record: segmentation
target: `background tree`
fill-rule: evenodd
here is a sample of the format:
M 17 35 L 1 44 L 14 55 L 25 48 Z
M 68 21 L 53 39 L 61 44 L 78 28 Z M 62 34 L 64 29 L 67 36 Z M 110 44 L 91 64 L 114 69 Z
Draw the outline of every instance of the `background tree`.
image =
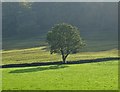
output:
M 58 24 L 53 27 L 51 31 L 48 32 L 47 36 L 47 40 L 50 46 L 50 50 L 51 54 L 54 53 L 61 53 L 63 61 L 63 63 L 66 63 L 66 59 L 68 55 L 72 53 L 76 53 L 79 52 L 80 48 L 83 48 L 81 47 L 85 46 L 85 44 L 81 37 L 80 36 L 80 32 L 78 28 L 69 24 L 63 23 L 59 24 Z

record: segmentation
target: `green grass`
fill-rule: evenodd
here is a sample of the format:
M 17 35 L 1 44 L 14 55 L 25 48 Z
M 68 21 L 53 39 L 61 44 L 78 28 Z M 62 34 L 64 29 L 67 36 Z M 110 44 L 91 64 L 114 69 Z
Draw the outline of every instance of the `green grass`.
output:
M 31 67 L 11 68 L 7 68 L 1 69 L 2 71 L 3 76 L 2 83 L 2 89 L 5 90 L 117 90 L 118 88 L 118 61 L 116 60 L 110 60 L 112 61 L 100 62 L 93 63 L 77 64 L 71 64 L 55 65 L 43 66 Z M 61 61 L 61 56 L 58 54 L 49 55 L 51 54 L 43 48 L 46 48 L 44 47 L 40 47 L 38 48 L 33 48 L 17 50 L 10 50 L 4 51 L 2 52 L 3 58 L 3 65 L 8 64 L 30 63 L 33 62 L 43 62 L 48 61 L 46 62 L 53 61 Z M 114 49 L 113 50 L 96 52 L 82 52 L 75 54 L 69 55 L 69 57 L 67 59 L 68 61 L 81 60 L 93 59 L 114 57 L 118 57 L 118 50 Z
M 104 32 L 106 31 L 101 31 L 102 36 L 100 36 L 100 33 L 99 35 L 97 31 L 96 31 L 92 33 L 91 32 L 91 31 L 87 33 L 88 34 L 84 36 L 86 37 L 83 36 L 83 38 L 84 38 L 87 45 L 85 46 L 87 47 L 83 47 L 85 48 L 81 50 L 84 51 L 91 51 L 89 52 L 94 51 L 109 50 L 115 48 L 119 47 L 118 46 L 118 44 L 117 33 L 115 37 L 113 37 L 113 36 L 114 35 L 109 32 L 111 35 L 111 36 L 109 36 L 113 38 L 107 38 L 109 37 L 105 35 L 108 34 Z M 2 46 L 4 50 L 8 50 L 19 49 L 32 48 L 40 46 L 46 46 L 49 44 L 46 41 L 46 34 L 48 33 L 44 33 L 44 34 L 34 36 L 26 37 L 27 38 L 20 36 L 22 35 L 20 35 L 16 37 L 4 38 L 3 36 L 3 42 Z M 92 35 L 94 34 L 94 36 L 89 36 L 89 35 L 93 34 Z M 104 33 L 106 34 L 103 34 Z
M 11 68 L 3 69 L 3 90 L 63 90 L 61 89 L 66 90 L 117 90 L 118 88 L 118 61 L 110 61 L 108 62 L 104 62 L 94 63 L 84 64 L 64 65 L 60 65 L 42 66 L 34 67 L 16 68 Z
M 45 47 L 39 47 L 35 48 L 24 49 L 18 50 L 13 50 L 3 51 L 2 53 L 3 59 L 2 57 L 2 62 L 3 66 L 5 64 L 11 64 L 15 63 L 13 64 L 28 63 L 37 62 L 41 62 L 48 61 L 46 62 L 53 61 L 61 61 L 61 56 L 58 54 L 53 54 L 51 55 L 49 51 L 44 50 Z M 75 54 L 69 55 L 67 59 L 69 61 L 79 60 L 94 59 L 100 58 L 111 57 L 118 57 L 118 51 L 114 49 L 112 50 L 107 51 L 95 52 L 82 52 Z

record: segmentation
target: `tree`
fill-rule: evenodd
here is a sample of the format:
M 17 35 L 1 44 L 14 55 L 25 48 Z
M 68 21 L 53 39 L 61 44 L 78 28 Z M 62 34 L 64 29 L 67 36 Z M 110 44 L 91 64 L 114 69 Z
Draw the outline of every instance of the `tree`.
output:
M 48 32 L 47 37 L 48 44 L 50 45 L 50 50 L 51 54 L 54 53 L 61 53 L 62 57 L 63 63 L 67 63 L 66 60 L 67 56 L 70 54 L 76 53 L 80 51 L 80 47 L 81 49 L 84 45 L 85 47 L 85 44 L 81 37 L 80 36 L 80 32 L 78 28 L 69 24 L 65 23 L 60 23 L 62 24 L 57 24 L 53 27 L 52 27 L 51 31 Z

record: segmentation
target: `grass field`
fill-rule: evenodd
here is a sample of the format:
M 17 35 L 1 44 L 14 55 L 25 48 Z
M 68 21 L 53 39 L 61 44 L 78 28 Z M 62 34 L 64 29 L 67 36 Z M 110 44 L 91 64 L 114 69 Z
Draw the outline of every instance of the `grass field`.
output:
M 7 50 L 20 49 L 33 48 L 41 46 L 46 46 L 47 44 L 45 38 L 41 37 L 43 38 L 39 37 L 35 37 L 37 38 L 22 39 L 19 40 L 15 38 L 13 39 L 14 38 L 10 39 L 11 38 L 4 40 L 3 38 L 3 43 L 2 45 L 4 50 Z M 90 40 L 89 39 L 85 40 L 87 45 L 85 46 L 87 47 L 83 47 L 85 48 L 81 50 L 86 52 L 87 51 L 91 51 L 89 52 L 94 51 L 94 52 L 96 51 L 109 50 L 115 48 L 117 48 L 118 44 L 118 41 L 116 40 L 106 40 L 102 39 L 103 38 L 105 37 L 101 37 L 101 39 L 99 39 L 100 40 L 95 40 L 95 38 L 94 38 Z M 89 34 L 91 34 L 90 32 Z
M 58 54 L 52 54 L 52 56 L 48 50 L 47 52 L 45 48 L 47 47 L 39 47 L 37 48 L 22 49 L 20 50 L 13 50 L 3 51 L 2 53 L 3 59 L 2 57 L 2 62 L 3 66 L 5 64 L 13 64 L 28 63 L 37 62 L 41 62 L 48 61 L 46 62 L 53 61 L 60 61 L 62 60 L 60 55 Z M 115 49 L 107 51 L 95 52 L 83 52 L 75 54 L 69 55 L 67 59 L 69 61 L 81 60 L 92 59 L 102 58 L 111 57 L 118 57 L 118 51 Z
M 61 89 L 66 90 L 113 90 L 118 89 L 118 61 L 116 60 L 110 60 L 112 61 L 100 62 L 91 63 L 79 64 L 71 64 L 55 65 L 27 67 L 15 68 L 6 68 L 2 69 L 3 76 L 2 83 L 2 89 L 5 90 L 63 90 Z M 30 63 L 33 62 L 41 62 L 48 61 L 46 62 L 53 61 L 61 61 L 61 56 L 58 54 L 50 55 L 49 52 L 44 49 L 46 47 L 38 47 L 40 48 L 35 48 L 16 50 L 12 50 L 4 51 L 2 52 L 3 56 L 3 65 L 10 64 Z M 83 52 L 76 54 L 70 55 L 67 60 L 69 61 L 93 59 L 109 57 L 118 57 L 118 51 L 115 49 L 111 50 L 98 52 Z

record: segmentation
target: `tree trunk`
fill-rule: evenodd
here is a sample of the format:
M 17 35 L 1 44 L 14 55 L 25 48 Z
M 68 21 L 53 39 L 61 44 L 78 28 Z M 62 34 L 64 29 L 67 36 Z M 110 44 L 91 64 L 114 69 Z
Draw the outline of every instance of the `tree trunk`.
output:
M 62 54 L 63 63 L 68 63 L 66 61 L 66 57 L 63 55 Z
M 67 63 L 66 59 L 69 54 L 69 53 L 65 55 L 62 49 L 61 52 L 63 63 Z

